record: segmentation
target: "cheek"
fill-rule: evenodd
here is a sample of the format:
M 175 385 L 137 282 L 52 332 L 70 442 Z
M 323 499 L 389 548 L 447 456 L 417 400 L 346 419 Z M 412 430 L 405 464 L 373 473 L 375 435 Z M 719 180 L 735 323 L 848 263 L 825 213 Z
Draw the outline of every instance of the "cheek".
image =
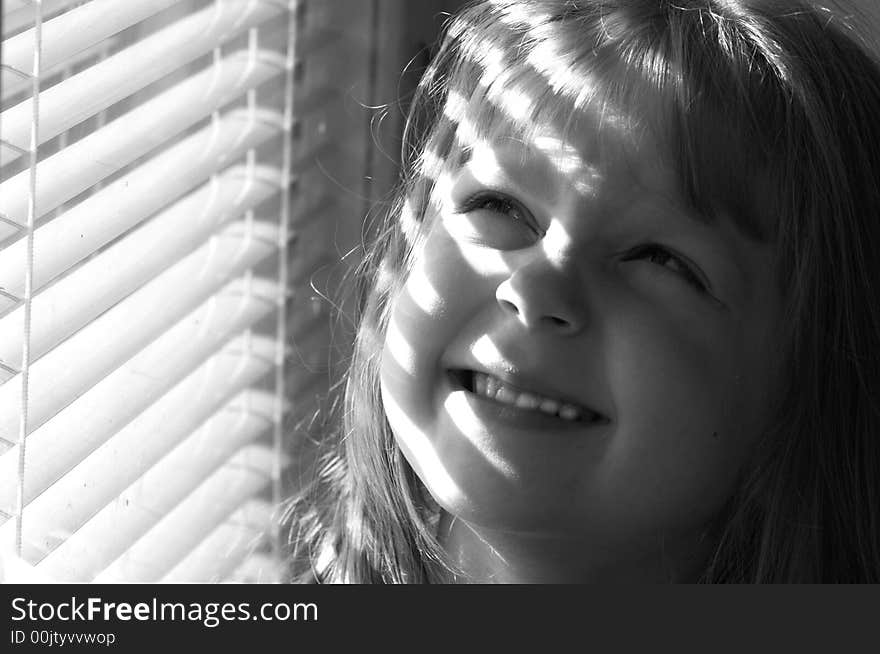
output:
M 397 409 L 397 415 L 428 432 L 436 420 L 438 411 L 437 390 L 442 382 L 444 355 L 485 303 L 489 288 L 485 281 L 475 274 L 455 244 L 444 231 L 435 226 L 416 253 L 412 270 L 392 303 L 389 322 L 382 351 L 381 375 L 384 395 Z
M 494 271 L 477 270 L 476 266 L 480 253 L 476 248 L 463 247 L 448 234 L 442 220 L 437 219 L 426 239 L 416 251 L 412 269 L 393 304 L 387 345 L 399 352 L 404 362 L 410 361 L 409 372 L 413 374 L 424 372 L 423 366 L 440 357 L 455 337 L 459 335 L 472 317 L 494 302 Z
M 732 361 L 722 339 L 707 337 L 657 316 L 646 312 L 614 317 L 613 324 L 608 325 L 604 357 L 609 371 L 608 378 L 616 401 L 622 404 L 620 411 L 622 424 L 635 420 L 661 425 L 672 420 L 678 423 L 714 414 L 723 398 L 721 388 L 727 386 L 733 377 Z
M 732 491 L 735 477 L 756 440 L 759 409 L 746 394 L 741 380 L 747 377 L 748 359 L 731 330 L 698 328 L 667 322 L 655 315 L 623 315 L 614 329 L 609 329 L 604 358 L 619 420 L 603 469 L 602 484 L 633 511 L 667 517 L 670 523 L 710 518 Z
M 435 240 L 429 240 L 418 255 L 404 285 L 393 302 L 386 343 L 386 351 L 391 353 L 404 370 L 414 376 L 425 373 L 424 366 L 439 357 L 450 338 L 462 311 L 467 309 L 467 296 L 455 291 L 467 287 L 467 283 L 461 279 L 460 264 L 451 250 Z
M 487 498 L 486 486 L 493 486 L 488 480 L 495 474 L 475 446 L 455 426 L 444 406 L 448 387 L 444 368 L 450 353 L 461 354 L 461 342 L 472 342 L 479 333 L 482 318 L 496 306 L 495 298 L 496 276 L 474 268 L 470 252 L 452 239 L 438 221 L 414 257 L 413 267 L 391 306 L 391 314 L 383 348 L 380 374 L 382 399 L 388 421 L 397 442 L 413 469 L 437 501 L 448 510 L 473 514 L 475 509 L 470 505 L 474 497 Z

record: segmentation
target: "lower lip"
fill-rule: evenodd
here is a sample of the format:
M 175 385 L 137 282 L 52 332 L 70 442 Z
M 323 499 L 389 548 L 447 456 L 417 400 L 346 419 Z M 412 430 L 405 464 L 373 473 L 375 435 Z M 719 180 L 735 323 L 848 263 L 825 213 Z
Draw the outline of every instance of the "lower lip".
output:
M 512 429 L 534 431 L 578 431 L 602 425 L 604 421 L 594 421 L 588 422 L 567 420 L 555 415 L 502 403 L 470 391 L 466 389 L 456 382 L 450 381 L 451 391 L 464 393 L 470 407 L 481 421 L 488 423 L 500 423 Z

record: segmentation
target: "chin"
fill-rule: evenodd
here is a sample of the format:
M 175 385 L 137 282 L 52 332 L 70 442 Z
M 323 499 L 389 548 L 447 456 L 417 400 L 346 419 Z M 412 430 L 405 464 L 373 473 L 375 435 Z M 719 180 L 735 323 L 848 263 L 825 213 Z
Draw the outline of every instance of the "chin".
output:
M 466 495 L 462 494 L 440 494 L 426 484 L 431 496 L 446 513 L 473 526 L 495 531 L 542 534 L 548 534 L 559 531 L 559 525 L 569 520 L 552 510 L 559 506 L 536 505 L 517 497 L 516 493 L 511 491 L 501 492 L 497 490 L 477 492 Z

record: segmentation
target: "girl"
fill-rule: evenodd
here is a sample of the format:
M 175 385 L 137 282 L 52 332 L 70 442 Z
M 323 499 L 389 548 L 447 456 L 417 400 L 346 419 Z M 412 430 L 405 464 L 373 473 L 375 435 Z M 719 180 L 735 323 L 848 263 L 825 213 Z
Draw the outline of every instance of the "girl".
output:
M 297 555 L 319 581 L 367 583 L 668 581 L 672 582 L 879 582 L 880 563 L 880 256 L 880 69 L 828 13 L 788 0 L 489 0 L 466 8 L 450 23 L 441 47 L 422 81 L 407 124 L 401 197 L 363 263 L 359 329 L 345 389 L 341 434 L 331 439 L 316 484 L 298 503 Z

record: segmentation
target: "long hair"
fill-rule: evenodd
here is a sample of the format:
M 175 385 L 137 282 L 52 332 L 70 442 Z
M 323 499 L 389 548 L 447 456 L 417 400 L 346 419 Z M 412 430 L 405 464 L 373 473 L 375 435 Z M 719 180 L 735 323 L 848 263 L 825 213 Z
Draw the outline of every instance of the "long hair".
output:
M 839 20 L 794 0 L 491 0 L 468 6 L 448 23 L 445 36 L 414 97 L 404 136 L 402 179 L 397 197 L 357 271 L 358 330 L 340 409 L 333 417 L 342 426 L 328 434 L 323 468 L 299 505 L 299 548 L 327 581 L 394 583 L 443 582 L 456 576 L 434 535 L 438 509 L 398 448 L 386 420 L 379 394 L 379 363 L 394 296 L 406 278 L 438 171 L 462 147 L 460 114 L 454 112 L 453 99 L 480 99 L 485 109 L 476 130 L 486 130 L 507 111 L 502 94 L 528 75 L 545 81 L 516 119 L 524 132 L 550 112 L 575 114 L 589 106 L 649 128 L 663 143 L 679 175 L 684 197 L 708 220 L 724 212 L 751 238 L 772 243 L 777 253 L 777 282 L 785 307 L 774 415 L 741 473 L 733 495 L 710 526 L 714 547 L 700 579 L 706 582 L 880 582 L 880 256 L 880 150 L 880 67 Z M 661 99 L 661 110 L 649 116 L 643 111 L 645 93 Z

